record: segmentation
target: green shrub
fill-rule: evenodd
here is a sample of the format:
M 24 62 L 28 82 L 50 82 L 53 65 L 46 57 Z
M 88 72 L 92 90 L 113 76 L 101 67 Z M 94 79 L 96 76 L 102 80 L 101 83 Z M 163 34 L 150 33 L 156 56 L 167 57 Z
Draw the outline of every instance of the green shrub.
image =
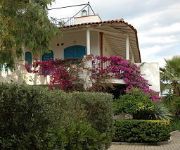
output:
M 179 97 L 172 95 L 167 95 L 167 96 L 163 98 L 163 102 L 170 111 L 174 116 L 180 116 L 180 97 Z
M 125 113 L 133 115 L 133 118 L 136 119 L 150 119 L 155 118 L 154 114 L 155 108 L 156 110 L 155 103 L 150 100 L 149 96 L 142 91 L 138 89 L 134 88 L 128 93 L 120 97 L 119 99 L 115 100 L 114 105 L 114 113 L 116 114 Z
M 42 150 L 61 149 L 69 150 L 71 149 L 82 150 L 87 149 L 94 150 L 98 149 L 100 150 L 108 147 L 111 141 L 112 129 L 112 112 L 111 108 L 112 96 L 107 94 L 97 93 L 73 93 L 71 94 L 56 90 L 50 91 L 42 87 L 24 85 L 8 84 L 0 84 L 0 149 L 17 149 L 21 150 L 28 149 Z
M 59 149 L 75 149 L 79 150 L 90 149 L 103 149 L 103 146 L 107 148 L 110 144 L 112 139 L 112 125 L 113 127 L 112 120 L 112 96 L 108 94 L 99 93 L 77 92 L 70 94 L 65 93 L 61 91 L 53 91 L 53 99 L 51 96 L 51 102 L 54 102 L 48 105 L 48 110 L 53 110 L 49 112 L 50 117 L 53 121 L 53 126 L 50 136 L 53 137 L 53 141 L 51 142 L 49 147 L 53 148 L 55 147 Z
M 49 104 L 46 109 L 49 110 L 48 112 L 53 124 L 50 132 L 50 138 L 53 139 L 49 145 L 49 147 L 53 148 L 64 149 L 75 149 L 79 150 L 90 149 L 103 149 L 105 146 L 107 149 L 111 142 L 112 138 L 112 126 L 113 128 L 112 119 L 112 96 L 108 94 L 99 93 L 81 92 L 75 92 L 71 94 L 60 91 L 52 91 L 51 94 L 51 99 Z
M 142 143 L 140 142 L 147 143 L 155 143 L 169 140 L 170 136 L 170 128 L 169 121 L 157 120 L 116 120 L 114 124 L 115 128 L 115 132 L 114 136 L 113 141 L 120 142 L 133 142 Z
M 104 134 L 104 141 L 102 141 L 102 145 L 103 143 L 106 145 L 106 149 L 110 144 L 112 139 L 112 131 L 113 125 L 112 114 L 113 116 L 112 107 L 112 95 L 108 94 L 100 93 L 80 92 L 76 92 L 72 93 L 72 99 L 80 103 L 84 106 L 84 108 L 87 113 L 87 120 L 91 123 L 92 127 L 98 131 L 99 133 Z
M 179 130 L 180 132 L 180 118 L 178 117 L 174 117 L 171 121 L 171 130 L 174 131 Z
M 180 97 L 174 97 L 174 99 L 172 103 L 173 110 L 175 115 L 180 117 Z
M 24 85 L 8 84 L 0 84 L 0 149 L 17 149 L 21 150 L 28 149 L 46 149 L 47 145 L 47 134 L 49 123 L 50 123 L 47 117 L 46 112 L 43 107 L 43 102 L 46 98 L 45 94 L 48 90 L 38 87 L 28 86 Z
M 92 127 L 90 123 L 84 121 L 80 121 L 78 122 L 72 121 L 70 125 L 60 129 L 61 130 L 56 130 L 56 132 L 52 133 L 51 137 L 55 138 L 54 139 L 54 140 L 49 147 L 51 147 L 51 149 L 57 149 L 74 150 L 96 150 L 96 149 L 100 150 L 104 148 L 104 140 L 106 137 L 93 128 Z
M 167 107 L 161 102 L 157 103 L 155 103 L 155 109 L 153 113 L 154 114 L 156 119 L 165 120 L 171 120 L 172 119 L 172 115 Z

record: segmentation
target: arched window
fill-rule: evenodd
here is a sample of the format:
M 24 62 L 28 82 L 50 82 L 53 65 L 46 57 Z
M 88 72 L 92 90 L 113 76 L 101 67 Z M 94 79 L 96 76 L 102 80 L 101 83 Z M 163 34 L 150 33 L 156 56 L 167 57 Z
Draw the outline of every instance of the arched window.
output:
M 33 64 L 32 63 L 32 53 L 30 52 L 25 52 L 25 63 L 29 65 Z
M 83 57 L 86 53 L 86 47 L 85 46 L 77 45 L 73 45 L 75 46 L 71 46 L 64 49 L 64 59 L 72 59 L 70 58 L 74 59 L 79 58 L 83 58 Z
M 54 58 L 54 54 L 52 50 L 50 50 L 50 51 L 43 54 L 42 57 L 42 61 L 44 61 L 53 60 Z

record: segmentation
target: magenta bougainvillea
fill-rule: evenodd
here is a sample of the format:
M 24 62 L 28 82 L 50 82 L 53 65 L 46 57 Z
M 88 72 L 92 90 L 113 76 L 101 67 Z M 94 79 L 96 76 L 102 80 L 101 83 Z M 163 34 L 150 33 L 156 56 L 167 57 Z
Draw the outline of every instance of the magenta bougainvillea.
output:
M 144 92 L 148 94 L 153 101 L 155 101 L 159 100 L 159 97 L 157 93 L 149 88 L 148 81 L 143 78 L 140 72 L 140 68 L 135 64 L 131 63 L 131 62 L 120 57 L 114 56 L 109 57 L 95 56 L 91 56 L 89 57 L 85 57 L 89 59 L 85 59 L 81 62 L 84 64 L 88 61 L 92 61 L 92 66 L 87 70 L 91 72 L 90 74 L 90 78 L 93 82 L 100 81 L 103 79 L 109 79 L 114 78 L 119 79 L 123 79 L 127 86 L 126 91 L 128 91 L 133 88 L 135 87 L 140 89 Z M 85 65 L 81 65 L 80 67 L 71 63 L 68 64 L 64 62 L 66 61 L 60 60 L 52 60 L 48 61 L 42 61 L 33 63 L 34 69 L 29 69 L 32 67 L 26 66 L 29 72 L 37 73 L 44 76 L 48 75 L 50 76 L 50 80 L 49 87 L 52 88 L 57 87 L 60 89 L 67 91 L 67 90 L 71 90 L 73 86 L 75 81 L 78 81 L 80 69 L 88 69 L 86 68 L 81 67 Z
M 31 67 L 28 65 L 25 66 L 28 72 L 31 73 L 36 73 L 40 75 L 46 76 L 48 75 L 50 76 L 50 80 L 49 87 L 50 89 L 57 88 L 58 88 L 65 91 L 71 90 L 73 85 L 73 81 L 77 80 L 76 79 L 76 76 L 72 75 L 69 71 L 68 72 L 69 66 L 66 66 L 63 60 L 51 60 L 47 61 L 37 61 L 33 63 L 33 67 Z
M 159 99 L 159 94 L 149 88 L 149 86 L 148 81 L 143 78 L 140 71 L 140 66 L 139 68 L 136 64 L 132 63 L 131 62 L 120 57 L 114 56 L 109 57 L 95 56 L 97 57 L 92 57 L 93 66 L 92 69 L 92 79 L 97 80 L 102 78 L 105 76 L 107 76 L 109 78 L 123 79 L 127 86 L 127 91 L 135 87 L 140 89 L 144 92 L 150 95 L 150 98 L 154 101 L 160 100 Z

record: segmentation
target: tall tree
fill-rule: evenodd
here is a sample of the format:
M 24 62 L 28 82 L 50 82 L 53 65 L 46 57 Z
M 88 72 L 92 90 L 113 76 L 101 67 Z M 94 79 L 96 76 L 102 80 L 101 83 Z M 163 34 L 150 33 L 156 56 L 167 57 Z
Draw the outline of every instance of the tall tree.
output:
M 164 89 L 168 89 L 169 90 L 169 94 L 174 94 L 176 96 L 180 96 L 180 56 L 175 56 L 170 60 L 166 60 L 166 63 L 165 67 L 160 69 L 161 73 L 161 78 L 162 84 L 164 88 Z
M 50 41 L 57 31 L 57 29 L 51 22 L 48 17 L 47 6 L 51 4 L 54 0 L 0 0 L 0 63 L 2 67 L 2 63 L 6 68 L 12 68 L 14 67 L 14 63 L 21 55 L 22 57 L 22 48 L 25 47 L 29 49 L 34 53 L 39 53 L 39 52 L 48 50 Z

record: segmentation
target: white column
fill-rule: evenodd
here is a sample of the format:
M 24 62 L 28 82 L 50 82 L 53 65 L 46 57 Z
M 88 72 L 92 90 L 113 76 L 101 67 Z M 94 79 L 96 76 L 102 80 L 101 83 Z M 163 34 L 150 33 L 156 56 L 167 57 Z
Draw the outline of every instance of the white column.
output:
M 130 48 L 129 36 L 127 34 L 126 39 L 126 59 L 129 60 Z
M 86 31 L 86 43 L 87 51 L 87 55 L 90 55 L 91 54 L 90 47 L 90 30 L 88 28 Z

